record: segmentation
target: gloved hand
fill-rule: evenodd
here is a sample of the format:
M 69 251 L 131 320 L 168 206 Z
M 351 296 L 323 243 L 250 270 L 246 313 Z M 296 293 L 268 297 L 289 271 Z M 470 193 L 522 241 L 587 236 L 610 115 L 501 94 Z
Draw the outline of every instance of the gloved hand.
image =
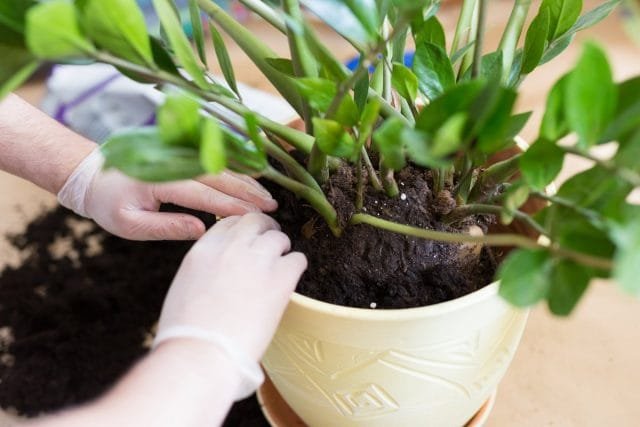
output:
M 277 203 L 261 185 L 251 178 L 230 172 L 225 172 L 215 176 L 205 176 L 195 180 L 188 180 L 171 183 L 155 184 L 139 182 L 115 170 L 102 171 L 104 159 L 97 148 L 81 162 L 67 180 L 58 194 L 58 200 L 64 206 L 83 216 L 91 218 L 107 231 L 120 237 L 135 240 L 193 240 L 203 235 L 206 227 L 199 219 L 191 215 L 179 213 L 158 213 L 161 203 L 169 203 L 222 216 L 240 215 L 251 212 L 272 211 L 277 208 Z
M 236 366 L 241 374 L 247 372 L 245 386 L 237 397 L 241 398 L 252 393 L 261 381 L 261 373 L 257 364 L 266 349 L 279 322 L 290 296 L 307 265 L 306 257 L 300 253 L 289 253 L 290 242 L 287 236 L 280 231 L 277 223 L 267 215 L 251 213 L 242 217 L 236 216 L 221 220 L 197 242 L 185 257 L 166 298 L 159 323 L 155 345 L 174 339 L 199 339 L 207 342 L 223 351 Z

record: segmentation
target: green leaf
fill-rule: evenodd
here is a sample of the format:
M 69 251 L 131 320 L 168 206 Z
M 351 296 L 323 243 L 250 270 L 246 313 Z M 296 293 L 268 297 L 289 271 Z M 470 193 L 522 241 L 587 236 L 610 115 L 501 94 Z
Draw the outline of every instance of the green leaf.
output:
M 640 123 L 640 77 L 636 77 L 620 83 L 617 88 L 618 98 L 617 106 L 614 120 L 608 125 L 599 143 L 603 143 L 611 141 L 618 141 L 622 143 L 630 136 Z
M 214 120 L 210 119 L 205 119 L 202 124 L 202 128 L 200 144 L 200 161 L 203 169 L 208 173 L 217 174 L 223 171 L 226 167 L 226 154 L 223 134 L 218 123 Z
M 414 60 L 413 70 L 418 78 L 420 90 L 432 101 L 444 93 L 446 89 L 455 85 L 455 76 L 453 68 L 449 59 L 446 53 L 441 47 L 431 43 L 425 43 L 417 47 Z
M 365 107 L 368 97 L 369 88 L 370 88 L 369 74 L 367 73 L 355 84 L 354 89 L 354 101 L 358 107 L 361 112 Z
M 567 259 L 560 259 L 554 264 L 550 275 L 551 285 L 547 298 L 549 308 L 555 315 L 565 316 L 569 315 L 573 310 L 587 288 L 591 279 L 590 269 L 584 266 Z
M 456 64 L 474 45 L 475 47 L 475 40 L 474 40 L 464 46 L 452 54 L 451 58 L 451 62 L 452 64 Z
M 423 22 L 419 27 L 414 29 L 414 36 L 417 47 L 425 43 L 431 43 L 440 47 L 444 50 L 446 49 L 446 39 L 444 29 L 442 25 L 436 17 L 434 16 Z
M 247 128 L 247 132 L 249 137 L 259 151 L 265 152 L 264 143 L 263 139 L 261 135 L 261 131 L 259 127 L 258 120 L 255 114 L 251 112 L 249 112 L 244 115 L 245 123 Z
M 617 90 L 608 61 L 603 50 L 594 44 L 586 44 L 581 57 L 577 65 L 571 73 L 566 85 L 565 114 L 571 129 L 576 131 L 580 139 L 580 144 L 584 147 L 589 147 L 597 143 L 606 128 L 615 115 L 617 99 Z
M 467 112 L 482 92 L 485 85 L 481 80 L 474 80 L 473 81 L 465 82 L 452 87 L 441 96 L 426 106 L 420 113 L 416 121 L 416 129 L 429 133 L 433 133 L 450 117 L 458 112 Z
M 196 44 L 197 51 L 201 61 L 206 67 L 207 61 L 202 20 L 201 12 L 198 6 L 197 0 L 189 0 L 189 7 L 190 19 L 193 32 L 193 38 Z
M 555 141 L 541 138 L 528 148 L 528 149 L 521 157 L 519 161 L 522 174 L 525 181 L 533 188 L 539 191 L 543 191 L 556 177 L 560 172 L 562 168 L 564 160 L 564 153 L 562 149 L 556 145 Z
M 80 30 L 79 22 L 73 4 L 65 0 L 55 0 L 45 3 L 39 4 L 28 11 L 26 18 L 26 41 L 30 51 L 38 58 L 56 60 L 77 57 L 83 57 L 94 51 L 94 47 L 90 44 Z
M 240 95 L 234 70 L 231 59 L 223 39 L 213 22 L 211 22 L 209 27 L 217 59 L 226 82 L 235 94 L 240 98 Z
M 610 208 L 623 205 L 627 196 L 631 192 L 632 188 L 629 184 L 619 179 L 616 175 L 605 169 L 600 167 L 593 167 L 570 178 L 559 189 L 557 195 L 562 198 L 573 201 L 577 205 L 604 213 Z
M 379 27 L 379 19 L 377 16 L 377 7 L 374 0 L 301 0 L 301 3 L 310 11 L 317 16 L 328 25 L 348 40 L 352 40 L 363 46 L 375 41 L 377 38 L 377 31 Z
M 21 58 L 22 51 L 14 54 L 8 51 L 6 47 L 0 45 L 0 57 L 6 58 L 0 73 L 0 101 L 2 99 L 21 85 L 37 70 L 39 63 L 31 59 L 28 54 Z
M 485 101 L 483 112 L 475 116 L 476 124 L 474 132 L 471 136 L 477 135 L 477 147 L 483 154 L 492 154 L 504 149 L 509 145 L 513 143 L 513 138 L 509 135 L 512 131 L 512 126 L 514 126 L 512 115 L 517 95 L 514 89 L 501 87 L 497 87 L 497 95 L 493 101 Z M 479 97 L 477 102 L 484 102 L 483 98 Z
M 205 77 L 204 70 L 198 65 L 198 61 L 184 32 L 180 21 L 174 11 L 169 0 L 153 0 L 154 6 L 160 20 L 162 27 L 165 31 L 171 46 L 180 64 L 193 79 L 198 86 L 203 89 L 207 90 L 210 86 Z
M 520 307 L 528 307 L 547 297 L 551 285 L 550 276 L 551 261 L 549 253 L 544 250 L 521 249 L 513 252 L 510 255 L 501 265 L 498 272 L 498 276 L 501 282 L 499 291 L 500 295 L 513 305 Z
M 568 134 L 569 130 L 565 114 L 565 98 L 566 88 L 570 74 L 566 74 L 554 84 L 548 96 L 544 115 L 541 123 L 540 132 L 540 137 L 550 140 L 559 140 Z
M 135 0 L 87 0 L 80 3 L 79 8 L 82 18 L 82 27 L 88 36 L 99 46 L 117 56 L 138 64 L 153 65 L 153 55 L 143 14 Z
M 546 9 L 549 11 L 550 23 L 548 35 L 548 40 L 550 42 L 558 38 L 564 34 L 575 24 L 579 17 L 582 9 L 582 0 L 543 0 L 540 9 Z
M 399 95 L 406 99 L 408 101 L 414 103 L 418 95 L 418 80 L 415 74 L 407 67 L 400 63 L 393 63 L 392 80 L 392 85 Z
M 353 138 L 350 134 L 346 132 L 342 124 L 335 121 L 317 118 L 313 118 L 314 134 L 319 149 L 325 154 L 342 158 L 351 159 L 356 153 L 357 147 Z
M 200 124 L 201 120 L 199 103 L 195 99 L 183 94 L 174 94 L 168 96 L 165 102 L 158 110 L 158 126 L 161 137 L 164 143 L 171 145 L 198 146 L 200 139 Z
M 381 156 L 382 164 L 389 169 L 400 170 L 406 165 L 405 156 L 402 139 L 400 137 L 406 125 L 404 121 L 398 118 L 390 118 L 374 133 L 373 140 Z
M 640 129 L 638 129 L 632 136 L 628 138 L 622 143 L 621 143 L 613 160 L 617 167 L 624 168 L 640 173 L 640 155 Z
M 451 166 L 452 162 L 448 159 L 444 159 L 436 156 L 432 153 L 433 138 L 425 132 L 408 128 L 399 135 L 406 150 L 408 158 L 414 163 L 425 168 L 443 168 Z
M 530 193 L 530 189 L 520 181 L 510 186 L 506 191 L 503 198 L 503 208 L 501 212 L 500 218 L 501 224 L 509 225 L 515 217 L 516 211 L 528 200 Z
M 312 108 L 324 113 L 329 109 L 337 93 L 336 84 L 330 80 L 319 78 L 300 78 L 293 80 L 302 96 L 307 99 Z M 343 125 L 348 126 L 353 126 L 358 123 L 359 115 L 359 110 L 353 99 L 350 95 L 345 95 L 342 100 L 334 118 Z
M 132 177 L 143 181 L 158 182 L 174 181 L 193 178 L 204 173 L 199 160 L 198 150 L 192 147 L 172 146 L 163 143 L 157 128 L 140 128 L 119 133 L 109 138 L 101 148 L 102 152 L 105 157 L 105 168 L 115 168 Z
M 637 213 L 623 224 L 619 224 L 614 231 L 614 237 L 618 246 L 615 256 L 613 276 L 617 283 L 622 289 L 631 294 L 636 296 L 640 296 L 640 223 Z
M 455 114 L 448 119 L 443 124 L 436 132 L 430 148 L 430 153 L 432 157 L 441 158 L 447 156 L 457 151 L 462 144 L 464 139 L 463 135 L 467 124 L 468 116 L 466 112 L 460 112 Z
M 540 64 L 543 64 L 550 61 L 566 49 L 573 39 L 576 33 L 592 26 L 598 23 L 607 17 L 615 7 L 621 3 L 621 0 L 610 0 L 597 7 L 581 16 L 578 20 L 563 36 L 551 43 L 546 51 Z
M 266 58 L 266 62 L 273 68 L 283 74 L 289 77 L 295 77 L 295 73 L 292 60 L 285 58 Z
M 363 107 L 362 117 L 358 129 L 358 151 L 367 143 L 371 136 L 374 128 L 378 120 L 381 107 L 380 102 L 374 99 Z
M 536 68 L 540 62 L 547 44 L 547 36 L 549 32 L 550 18 L 549 9 L 543 7 L 531 23 L 526 35 L 521 68 L 521 74 L 528 74 Z

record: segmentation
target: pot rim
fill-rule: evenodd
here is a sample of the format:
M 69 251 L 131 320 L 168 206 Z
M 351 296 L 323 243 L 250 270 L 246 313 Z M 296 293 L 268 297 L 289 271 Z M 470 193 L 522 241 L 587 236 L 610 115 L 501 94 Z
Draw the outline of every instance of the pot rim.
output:
M 458 298 L 430 305 L 418 307 L 395 309 L 380 309 L 360 308 L 344 306 L 329 303 L 305 296 L 296 292 L 292 294 L 290 302 L 307 309 L 336 317 L 355 320 L 379 321 L 400 320 L 407 320 L 419 317 L 435 317 L 468 307 L 494 297 L 498 295 L 499 281 L 495 281 L 480 289 Z

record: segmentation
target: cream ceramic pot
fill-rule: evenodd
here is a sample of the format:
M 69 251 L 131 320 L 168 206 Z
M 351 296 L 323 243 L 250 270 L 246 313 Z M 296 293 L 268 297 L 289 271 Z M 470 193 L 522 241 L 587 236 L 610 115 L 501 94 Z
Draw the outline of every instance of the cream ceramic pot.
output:
M 284 399 L 309 426 L 358 427 L 436 426 L 457 427 L 464 425 L 485 402 L 498 385 L 515 353 L 529 312 L 512 308 L 498 294 L 498 282 L 456 300 L 419 308 L 396 310 L 367 310 L 332 305 L 294 294 L 273 340 L 263 360 L 265 370 Z

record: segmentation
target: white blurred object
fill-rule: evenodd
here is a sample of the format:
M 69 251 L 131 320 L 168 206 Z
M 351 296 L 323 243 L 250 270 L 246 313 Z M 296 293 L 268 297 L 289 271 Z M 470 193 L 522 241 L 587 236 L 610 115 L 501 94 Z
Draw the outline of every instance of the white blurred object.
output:
M 88 138 L 97 142 L 102 142 L 112 133 L 123 128 L 150 125 L 155 124 L 155 110 L 165 96 L 151 84 L 141 84 L 119 73 L 114 67 L 103 64 L 91 65 L 64 65 L 55 67 L 47 83 L 48 93 L 42 105 L 43 110 L 60 122 Z M 252 110 L 277 122 L 287 123 L 297 116 L 294 110 L 283 100 L 275 96 L 239 83 L 239 88 L 244 104 Z

